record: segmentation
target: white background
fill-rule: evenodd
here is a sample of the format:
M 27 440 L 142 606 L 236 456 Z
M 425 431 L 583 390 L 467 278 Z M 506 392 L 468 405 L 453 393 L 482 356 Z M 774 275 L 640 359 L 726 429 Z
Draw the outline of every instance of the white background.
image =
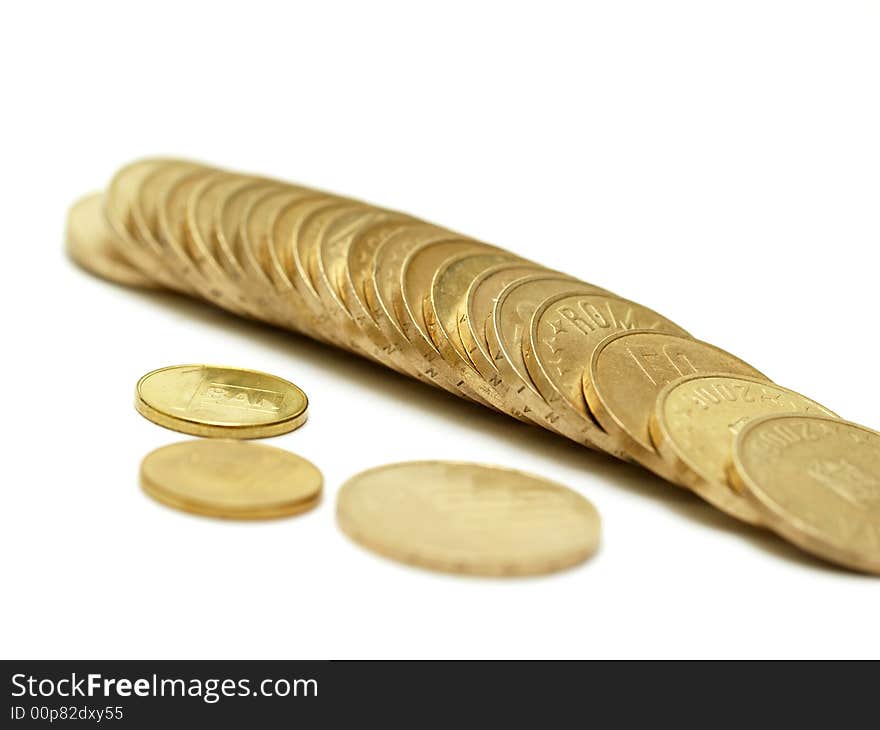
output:
M 774 537 L 744 530 L 687 495 L 646 474 L 316 344 L 243 322 L 200 304 L 124 290 L 79 272 L 62 255 L 63 219 L 72 200 L 105 184 L 116 167 L 140 155 L 178 155 L 305 183 L 406 211 L 533 257 L 646 304 L 851 419 L 878 427 L 877 299 L 880 184 L 880 5 L 870 2 L 762 2 L 733 3 L 373 3 L 17 3 L 4 8 L 0 31 L 2 94 L 3 357 L 2 584 L 0 651 L 5 658 L 670 657 L 878 657 L 880 582 L 807 559 Z M 347 476 L 380 463 L 421 458 L 474 460 L 509 465 L 556 479 L 589 496 L 604 517 L 602 552 L 581 567 L 544 579 L 488 581 L 432 574 L 378 558 L 347 541 L 333 522 L 336 491 Z M 181 362 L 219 362 L 266 370 L 298 382 L 311 396 L 311 419 L 301 430 L 271 441 L 313 460 L 326 474 L 325 502 L 308 516 L 260 524 L 234 524 L 180 514 L 150 501 L 136 485 L 139 461 L 148 451 L 181 438 L 142 419 L 131 407 L 134 382 L 150 368 Z

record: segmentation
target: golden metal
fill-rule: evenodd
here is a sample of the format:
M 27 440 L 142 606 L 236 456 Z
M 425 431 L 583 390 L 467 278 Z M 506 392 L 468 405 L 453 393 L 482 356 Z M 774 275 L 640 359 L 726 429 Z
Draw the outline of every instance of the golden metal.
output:
M 271 261 L 269 251 L 271 243 L 271 230 L 277 215 L 284 206 L 308 196 L 311 191 L 291 186 L 264 187 L 247 197 L 245 206 L 242 210 L 234 240 L 234 251 L 242 269 L 244 280 L 244 287 L 248 297 L 259 310 L 271 312 L 271 322 L 283 327 L 296 326 L 271 277 Z M 302 318 L 298 315 L 295 320 Z
M 301 275 L 296 265 L 295 256 L 304 223 L 311 213 L 336 204 L 338 200 L 325 195 L 317 194 L 312 196 L 307 196 L 284 207 L 279 213 L 272 225 L 272 244 L 269 249 L 271 264 L 271 277 L 287 310 L 297 319 L 299 329 L 315 339 L 334 344 L 333 334 L 314 317 L 315 307 L 314 300 L 317 294 L 309 290 L 309 285 Z
M 730 461 L 735 437 L 747 423 L 756 418 L 772 414 L 795 412 L 836 417 L 834 413 L 823 406 L 795 392 L 760 379 L 712 373 L 688 375 L 671 382 L 661 390 L 656 400 L 650 424 L 651 439 L 658 453 L 674 470 L 678 481 L 691 489 L 708 502 L 733 517 L 754 525 L 762 524 L 760 514 L 745 497 L 732 489 L 727 482 L 726 469 Z
M 282 188 L 276 183 L 258 179 L 244 181 L 227 195 L 214 210 L 214 220 L 213 224 L 216 242 L 217 259 L 221 267 L 225 270 L 242 306 L 246 307 L 257 319 L 274 322 L 272 303 L 269 299 L 269 292 L 265 286 L 253 285 L 249 279 L 243 264 L 240 241 L 241 223 L 253 202 L 263 195 Z
M 470 377 L 469 373 L 444 359 L 429 333 L 425 316 L 424 301 L 430 294 L 435 272 L 443 267 L 447 261 L 463 254 L 475 254 L 492 255 L 513 260 L 514 256 L 495 247 L 463 238 L 455 240 L 433 241 L 418 246 L 407 255 L 400 267 L 400 286 L 391 293 L 394 309 L 405 336 L 425 364 L 422 373 L 435 379 L 448 389 L 491 407 L 498 407 L 498 394 L 480 377 Z
M 150 257 L 154 264 L 157 276 L 166 277 L 176 283 L 176 288 L 185 293 L 193 293 L 191 286 L 177 275 L 169 264 L 169 258 L 167 249 L 160 237 L 158 212 L 160 199 L 163 193 L 184 177 L 201 168 L 195 164 L 187 161 L 171 160 L 163 160 L 154 166 L 149 173 L 142 178 L 130 208 L 131 229 L 134 237 L 141 245 L 141 249 Z
M 572 433 L 556 411 L 547 404 L 532 380 L 523 357 L 523 339 L 527 334 L 532 315 L 545 300 L 561 293 L 605 293 L 593 285 L 573 280 L 569 277 L 548 272 L 519 279 L 507 286 L 497 297 L 490 318 L 486 321 L 485 332 L 488 349 L 497 370 L 496 387 L 507 402 L 506 412 L 524 417 L 592 448 L 597 448 L 591 441 L 581 441 L 581 429 Z
M 359 206 L 335 218 L 327 227 L 317 246 L 309 267 L 310 274 L 323 306 L 331 313 L 344 347 L 394 369 L 398 369 L 394 360 L 387 356 L 374 337 L 375 327 L 370 324 L 373 320 L 356 320 L 348 305 L 344 288 L 349 249 L 366 232 L 384 222 L 399 226 L 412 221 L 407 216 L 366 206 Z
M 296 429 L 306 421 L 308 400 L 304 392 L 293 384 L 279 377 L 257 371 L 210 365 L 179 365 L 160 368 L 145 375 L 137 382 L 135 406 L 140 414 L 159 425 L 180 432 L 198 436 L 247 439 L 276 436 Z
M 305 218 L 292 247 L 297 275 L 302 282 L 303 298 L 311 313 L 313 326 L 320 330 L 334 344 L 345 349 L 354 349 L 348 331 L 341 318 L 344 312 L 329 306 L 334 301 L 326 302 L 321 299 L 317 277 L 318 272 L 317 259 L 322 242 L 328 231 L 335 222 L 352 214 L 365 214 L 370 211 L 365 205 L 351 201 L 338 200 L 327 204 L 314 211 Z
M 635 460 L 664 477 L 674 481 L 674 471 L 657 455 L 650 438 L 650 420 L 658 394 L 667 383 L 688 374 L 709 372 L 748 376 L 768 380 L 764 375 L 743 361 L 715 346 L 683 336 L 647 330 L 634 330 L 609 336 L 598 345 L 583 376 L 584 395 L 591 411 L 604 430 Z
M 246 178 L 221 173 L 203 181 L 193 190 L 187 201 L 185 224 L 185 243 L 191 259 L 208 286 L 203 294 L 207 300 L 227 310 L 246 317 L 257 317 L 256 309 L 248 304 L 243 294 L 237 290 L 229 274 L 220 263 L 215 225 L 216 212 L 226 198 L 245 182 Z
M 606 450 L 614 450 L 614 442 L 598 427 L 588 409 L 583 393 L 583 374 L 597 345 L 611 333 L 635 329 L 652 329 L 688 336 L 685 330 L 657 313 L 634 302 L 610 295 L 564 293 L 552 297 L 541 304 L 532 316 L 528 331 L 522 342 L 523 361 L 538 391 L 569 432 L 579 434 L 578 441 L 586 441 Z
M 488 269 L 474 278 L 468 287 L 459 317 L 459 336 L 468 358 L 477 371 L 487 380 L 496 376 L 498 370 L 489 351 L 486 335 L 486 323 L 491 315 L 499 295 L 508 285 L 523 278 L 541 273 L 557 274 L 532 263 L 507 262 Z M 559 273 L 560 277 L 575 279 Z
M 134 162 L 120 169 L 110 182 L 104 198 L 106 218 L 114 234 L 113 240 L 121 256 L 148 278 L 167 288 L 177 291 L 187 290 L 177 278 L 170 274 L 156 257 L 155 253 L 145 246 L 135 235 L 136 226 L 133 215 L 133 211 L 141 185 L 146 177 L 169 161 L 159 159 L 147 159 Z
M 516 576 L 546 573 L 574 566 L 591 556 L 599 545 L 600 519 L 593 505 L 580 494 L 542 478 L 509 469 L 453 462 L 425 461 L 388 465 L 364 471 L 347 481 L 339 491 L 336 515 L 341 529 L 356 542 L 373 551 L 402 562 L 445 572 L 498 576 Z
M 186 161 L 156 158 L 134 162 L 115 174 L 103 199 L 93 196 L 73 206 L 68 223 L 68 250 L 80 265 L 108 279 L 135 286 L 162 286 L 204 299 L 235 313 L 271 323 L 344 348 L 447 391 L 549 429 L 590 447 L 639 462 L 666 478 L 689 487 L 722 510 L 755 524 L 767 515 L 725 484 L 722 470 L 735 430 L 768 410 L 825 408 L 772 384 L 752 367 L 716 347 L 688 338 L 685 331 L 657 313 L 596 287 L 444 228 L 351 199 L 251 175 L 230 172 Z M 265 374 L 197 366 L 181 366 L 150 373 L 138 385 L 138 410 L 158 423 L 190 433 L 251 438 L 289 431 L 305 419 L 306 396 L 284 380 L 254 384 L 252 377 L 273 378 Z M 705 412 L 696 406 L 698 397 L 712 401 Z M 282 400 L 292 391 L 300 400 Z
M 319 470 L 310 462 L 289 452 L 265 445 L 231 440 L 189 440 L 162 447 L 148 454 L 141 463 L 140 478 L 143 490 L 158 501 L 179 510 L 207 516 L 231 519 L 270 519 L 295 515 L 313 508 L 320 500 L 323 479 Z
M 210 298 L 211 284 L 203 275 L 190 256 L 187 233 L 187 206 L 192 195 L 205 181 L 213 179 L 220 173 L 209 168 L 198 167 L 176 178 L 174 183 L 159 192 L 157 208 L 157 238 L 163 250 L 167 252 L 165 260 L 168 267 L 175 277 L 187 283 L 202 298 Z
M 429 224 L 420 223 L 412 226 L 394 227 L 388 231 L 389 235 L 377 247 L 371 263 L 370 277 L 365 286 L 365 298 L 371 314 L 389 346 L 389 354 L 422 381 L 447 390 L 457 395 L 465 395 L 448 380 L 444 373 L 423 355 L 409 339 L 400 320 L 396 307 L 400 301 L 401 279 L 402 269 L 410 253 L 425 245 L 436 242 L 461 240 L 455 234 Z
M 95 193 L 86 196 L 75 202 L 69 210 L 66 227 L 66 249 L 71 259 L 85 270 L 101 278 L 126 286 L 148 289 L 158 289 L 158 284 L 144 275 L 119 253 L 114 234 L 106 220 L 104 213 L 103 194 Z
M 368 339 L 372 346 L 371 351 L 377 353 L 377 359 L 395 370 L 414 378 L 419 378 L 417 364 L 410 362 L 386 336 L 373 314 L 366 291 L 372 290 L 372 274 L 376 253 L 387 240 L 402 230 L 419 224 L 410 220 L 402 221 L 388 220 L 375 223 L 355 235 L 348 247 L 338 286 L 341 297 L 357 330 Z
M 735 486 L 750 500 L 772 530 L 800 548 L 818 557 L 858 571 L 880 574 L 880 434 L 857 424 L 830 418 L 798 414 L 769 416 L 749 422 L 736 438 L 729 475 Z

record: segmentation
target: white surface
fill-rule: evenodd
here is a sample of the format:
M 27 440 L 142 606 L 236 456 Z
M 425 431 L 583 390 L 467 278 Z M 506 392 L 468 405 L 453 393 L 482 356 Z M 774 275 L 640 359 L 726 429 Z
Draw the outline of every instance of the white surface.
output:
M 752 534 L 651 476 L 461 402 L 324 347 L 237 320 L 206 306 L 123 290 L 82 274 L 61 255 L 65 208 L 81 194 L 102 186 L 121 163 L 149 154 L 179 155 L 298 181 L 398 208 L 510 248 L 639 300 L 850 418 L 878 427 L 876 326 L 880 183 L 880 6 L 872 2 L 764 3 L 536 3 L 529 9 L 473 3 L 330 4 L 30 3 L 6 9 L 0 33 L 4 94 L 1 178 L 5 245 L 3 383 L 2 656 L 31 658 L 605 657 L 878 656 L 880 581 L 821 566 L 770 536 Z M 431 574 L 380 559 L 350 543 L 334 526 L 334 498 L 344 478 L 385 461 L 450 458 L 506 464 L 553 478 L 588 495 L 605 519 L 602 553 L 581 568 L 537 580 L 486 581 Z M 149 450 L 181 438 L 138 417 L 131 404 L 135 379 L 155 366 L 192 361 L 225 362 L 288 376 L 312 397 L 311 418 L 302 430 L 270 441 L 314 460 L 326 476 L 326 499 L 317 511 L 292 520 L 242 525 L 187 516 L 153 503 L 137 487 L 138 462 Z

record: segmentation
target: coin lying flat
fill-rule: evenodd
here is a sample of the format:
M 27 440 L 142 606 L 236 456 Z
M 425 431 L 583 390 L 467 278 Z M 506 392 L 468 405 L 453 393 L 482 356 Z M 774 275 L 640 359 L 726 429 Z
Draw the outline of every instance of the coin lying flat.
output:
M 399 561 L 446 572 L 500 576 L 511 576 L 548 573 L 578 564 L 595 552 L 599 543 L 600 519 L 590 501 L 571 490 L 538 477 L 507 469 L 464 463 L 425 461 L 387 465 L 366 471 L 347 481 L 338 494 L 337 517 L 341 529 L 352 539 L 371 550 Z
M 158 288 L 157 284 L 142 273 L 121 256 L 113 239 L 115 235 L 107 222 L 103 209 L 103 194 L 96 193 L 84 197 L 73 204 L 68 214 L 66 230 L 66 248 L 71 259 L 83 269 L 101 278 L 126 286 L 150 289 Z
M 257 371 L 211 365 L 178 365 L 158 369 L 143 376 L 137 383 L 135 405 L 141 415 L 163 427 L 197 436 L 249 439 L 274 436 L 292 431 L 304 423 L 307 417 L 308 400 L 304 392 L 293 384 L 279 377 Z
M 235 519 L 267 519 L 297 514 L 313 508 L 320 499 L 323 478 L 319 470 L 310 462 L 289 452 L 260 444 L 229 440 L 193 440 L 161 447 L 147 455 L 142 462 L 140 474 L 142 489 L 157 501 L 181 510 L 208 516 Z
M 707 343 L 676 335 L 648 330 L 632 330 L 607 337 L 597 346 L 583 376 L 584 395 L 591 411 L 605 431 L 615 438 L 632 458 L 664 477 L 675 480 L 670 468 L 657 454 L 650 439 L 649 426 L 657 395 L 666 384 L 685 375 L 702 372 L 726 373 L 749 376 L 767 380 L 761 373 L 735 356 Z
M 668 384 L 658 395 L 650 425 L 651 438 L 660 456 L 675 469 L 679 481 L 721 510 L 740 520 L 757 525 L 762 523 L 760 514 L 747 499 L 729 486 L 726 474 L 736 435 L 747 423 L 755 418 L 778 413 L 795 412 L 836 417 L 834 413 L 817 403 L 795 392 L 760 379 L 720 374 L 697 374 L 683 377 Z
M 880 575 L 880 434 L 857 424 L 824 417 L 786 413 L 755 420 L 745 426 L 736 439 L 729 475 L 733 484 L 749 498 L 771 528 L 781 536 L 811 554 L 846 567 Z

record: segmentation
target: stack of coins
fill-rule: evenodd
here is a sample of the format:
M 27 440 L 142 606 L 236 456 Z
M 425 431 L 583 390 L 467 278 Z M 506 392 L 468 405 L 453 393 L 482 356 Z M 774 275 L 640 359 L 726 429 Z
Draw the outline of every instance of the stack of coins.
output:
M 744 439 L 755 418 L 799 413 L 823 433 L 836 418 L 827 408 L 772 383 L 765 375 L 731 354 L 692 337 L 682 327 L 643 305 L 493 246 L 397 212 L 302 187 L 177 160 L 151 159 L 129 164 L 115 175 L 105 193 L 82 201 L 70 213 L 68 244 L 72 257 L 88 270 L 126 285 L 165 287 L 201 298 L 233 312 L 284 327 L 369 358 L 433 386 L 555 432 L 581 444 L 642 465 L 671 482 L 689 488 L 722 511 L 749 524 L 769 528 L 809 551 L 857 569 L 880 571 L 880 459 L 865 457 L 880 437 L 837 439 L 835 448 L 861 451 L 859 457 L 832 450 L 821 466 L 805 462 L 785 478 L 811 481 L 837 496 L 855 491 L 851 487 L 829 488 L 844 479 L 859 485 L 858 509 L 846 511 L 850 532 L 861 539 L 857 548 L 831 549 L 811 532 L 828 530 L 804 511 L 770 505 L 767 488 L 746 474 L 744 450 L 759 439 Z
M 135 408 L 144 417 L 160 426 L 204 438 L 164 446 L 148 454 L 141 464 L 140 479 L 143 490 L 156 500 L 174 508 L 202 515 L 232 519 L 265 519 L 299 514 L 316 506 L 321 498 L 323 478 L 318 468 L 302 457 L 280 449 L 238 440 L 265 438 L 290 432 L 300 427 L 307 419 L 308 399 L 303 391 L 291 382 L 267 373 L 237 368 L 194 364 L 170 366 L 149 372 L 138 381 L 135 391 Z

